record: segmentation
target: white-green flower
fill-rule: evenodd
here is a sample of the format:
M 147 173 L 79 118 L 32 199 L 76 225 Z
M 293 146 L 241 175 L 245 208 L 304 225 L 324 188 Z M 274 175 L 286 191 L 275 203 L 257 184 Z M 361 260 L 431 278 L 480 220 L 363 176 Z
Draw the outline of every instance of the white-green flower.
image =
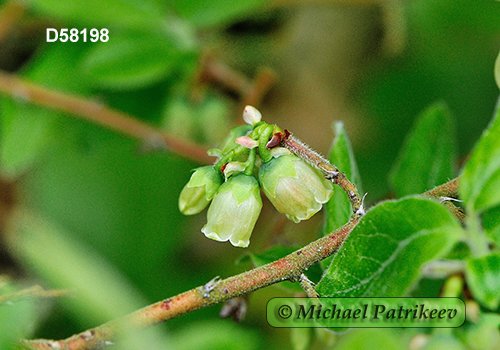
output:
M 207 215 L 207 224 L 201 229 L 206 237 L 219 241 L 230 241 L 232 245 L 239 247 L 247 247 L 249 244 L 249 239 L 260 213 L 262 206 L 259 187 L 257 180 L 252 176 L 240 174 L 230 178 L 220 186 L 209 208 Z
M 314 169 L 295 155 L 284 155 L 273 159 L 267 163 L 262 164 L 259 173 L 259 180 L 264 193 L 279 212 L 284 214 L 291 220 L 297 223 L 310 218 L 322 208 L 322 204 L 327 202 L 333 194 L 333 187 L 331 183 L 322 176 L 320 172 Z
M 179 208 L 182 213 L 186 215 L 193 215 L 200 212 L 209 204 L 223 180 L 222 175 L 212 166 L 206 166 L 195 169 L 190 179 L 181 192 L 179 199 Z

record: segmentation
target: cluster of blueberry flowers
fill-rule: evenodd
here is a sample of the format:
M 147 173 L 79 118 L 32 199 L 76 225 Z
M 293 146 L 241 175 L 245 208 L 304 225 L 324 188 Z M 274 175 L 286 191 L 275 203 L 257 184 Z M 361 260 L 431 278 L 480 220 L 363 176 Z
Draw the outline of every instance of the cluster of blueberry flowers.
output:
M 179 207 L 182 214 L 191 215 L 199 213 L 210 204 L 207 214 L 207 224 L 201 229 L 206 237 L 219 241 L 230 241 L 232 245 L 239 247 L 247 247 L 252 232 L 262 207 L 261 190 L 280 213 L 284 214 L 291 220 L 297 223 L 308 219 L 320 210 L 323 204 L 329 200 L 333 192 L 332 183 L 324 178 L 321 173 L 285 148 L 280 146 L 280 140 L 285 133 L 277 126 L 268 124 L 262 121 L 260 112 L 251 106 L 247 106 L 243 114 L 246 125 L 233 128 L 226 139 L 218 148 L 209 151 L 211 155 L 215 155 L 218 159 L 213 166 L 206 166 L 195 169 L 189 181 L 182 190 L 179 199 Z

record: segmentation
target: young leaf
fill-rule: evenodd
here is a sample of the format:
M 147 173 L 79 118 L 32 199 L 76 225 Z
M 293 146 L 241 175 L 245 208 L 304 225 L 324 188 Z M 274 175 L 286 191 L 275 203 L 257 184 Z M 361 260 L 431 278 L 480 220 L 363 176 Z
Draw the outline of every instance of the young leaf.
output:
M 494 118 L 477 143 L 469 159 L 464 167 L 460 183 L 460 191 L 461 197 L 464 201 L 468 210 L 471 211 L 481 212 L 500 204 L 500 108 L 497 108 Z
M 487 307 L 493 310 L 496 310 L 500 304 L 500 255 L 495 253 L 477 258 L 470 258 L 466 264 L 466 277 L 468 285 L 475 299 Z
M 358 186 L 358 190 L 361 194 L 360 184 L 361 182 L 351 144 L 346 131 L 342 122 L 336 122 L 334 125 L 336 135 L 333 142 L 329 159 L 331 163 L 335 165 L 338 169 L 344 173 L 349 180 Z M 351 213 L 351 207 L 350 202 L 345 193 L 340 188 L 336 187 L 330 200 L 326 204 L 326 221 L 324 230 L 324 234 L 328 234 L 344 224 L 349 220 Z
M 438 185 L 445 182 L 455 176 L 456 148 L 452 113 L 444 103 L 438 102 L 427 108 L 419 117 L 408 137 L 390 174 L 390 182 L 398 197 L 421 193 Z
M 81 70 L 90 80 L 102 87 L 117 89 L 128 89 L 142 87 L 159 81 L 165 78 L 180 61 L 183 55 L 166 36 L 160 34 L 129 32 L 128 33 L 116 34 L 111 41 L 96 44 L 88 53 L 82 63 Z
M 366 214 L 350 235 L 339 252 L 334 258 L 330 267 L 319 284 L 317 290 L 321 296 L 350 297 L 394 297 L 404 295 L 414 283 L 418 276 L 420 266 L 427 261 L 446 254 L 460 237 L 462 230 L 460 225 L 454 217 L 441 205 L 431 200 L 416 198 L 408 198 L 397 201 L 385 202 L 375 207 Z

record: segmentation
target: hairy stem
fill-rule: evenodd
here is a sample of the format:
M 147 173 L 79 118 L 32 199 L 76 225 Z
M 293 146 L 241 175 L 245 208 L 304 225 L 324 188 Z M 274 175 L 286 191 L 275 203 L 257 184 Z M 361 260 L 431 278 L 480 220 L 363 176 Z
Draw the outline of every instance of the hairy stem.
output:
M 37 350 L 57 349 L 86 350 L 103 348 L 116 338 L 122 329 L 132 328 L 146 328 L 190 312 L 229 300 L 267 286 L 287 280 L 292 281 L 300 281 L 304 270 L 337 252 L 350 233 L 359 222 L 359 218 L 354 218 L 346 224 L 328 235 L 317 240 L 279 260 L 223 280 L 213 279 L 206 284 L 148 306 L 124 317 L 109 322 L 66 339 L 58 341 L 41 339 L 37 340 L 22 340 L 19 344 L 26 349 Z
M 458 176 L 457 178 L 436 187 L 428 191 L 423 194 L 424 196 L 440 198 L 444 197 L 449 198 L 459 199 L 459 190 L 458 192 L 460 178 Z
M 305 161 L 322 172 L 325 178 L 332 181 L 335 184 L 341 187 L 347 195 L 351 203 L 353 212 L 352 214 L 352 218 L 357 218 L 364 215 L 363 201 L 359 194 L 355 185 L 348 180 L 344 173 L 340 172 L 336 166 L 332 164 L 299 140 L 293 137 L 287 130 L 281 142 L 282 146 L 286 148 Z

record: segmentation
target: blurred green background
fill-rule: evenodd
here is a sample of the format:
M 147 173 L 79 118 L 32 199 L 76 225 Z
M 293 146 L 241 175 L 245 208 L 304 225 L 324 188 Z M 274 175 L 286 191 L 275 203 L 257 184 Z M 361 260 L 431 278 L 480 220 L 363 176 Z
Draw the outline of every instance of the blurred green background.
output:
M 496 1 L 437 0 L 349 1 L 217 1 L 33 0 L 28 3 L 0 1 L 0 68 L 40 86 L 98 101 L 178 137 L 213 148 L 234 125 L 241 124 L 242 104 L 255 101 L 265 120 L 287 129 L 322 153 L 327 155 L 334 135 L 332 122 L 342 120 L 351 139 L 369 204 L 392 195 L 386 178 L 415 117 L 432 102 L 443 100 L 454 114 L 459 153 L 463 160 L 491 118 L 498 94 L 493 75 L 494 63 L 500 49 L 500 3 Z M 0 346 L 17 337 L 62 339 L 143 306 L 206 283 L 215 276 L 227 277 L 251 268 L 249 261 L 234 263 L 249 251 L 259 253 L 277 243 L 290 246 L 303 245 L 318 235 L 321 217 L 299 225 L 286 222 L 266 203 L 247 251 L 206 239 L 200 232 L 206 216 L 183 217 L 177 209 L 177 198 L 192 169 L 201 164 L 174 154 L 151 149 L 147 144 L 107 128 L 3 94 L 0 103 L 0 270 L 2 294 L 40 283 L 45 288 L 71 289 L 71 296 L 35 302 L 28 300 L 0 310 Z M 138 335 L 143 348 L 154 349 L 279 349 L 333 348 L 336 337 L 322 331 L 273 329 L 265 321 L 265 304 L 272 296 L 291 296 L 290 292 L 277 285 L 251 294 L 247 317 L 239 324 L 217 318 L 219 306 L 194 312 Z M 109 28 L 108 42 L 46 42 L 46 28 Z M 368 330 L 342 337 L 337 349 L 388 348 L 393 331 L 387 330 L 374 335 Z M 238 89 L 216 74 L 203 69 L 205 62 L 216 62 L 246 83 Z M 271 68 L 276 79 L 272 85 L 258 84 L 264 68 Z M 122 348 L 140 348 L 132 340 Z M 17 318 L 19 327 L 8 328 Z M 406 342 L 412 333 L 401 333 Z

